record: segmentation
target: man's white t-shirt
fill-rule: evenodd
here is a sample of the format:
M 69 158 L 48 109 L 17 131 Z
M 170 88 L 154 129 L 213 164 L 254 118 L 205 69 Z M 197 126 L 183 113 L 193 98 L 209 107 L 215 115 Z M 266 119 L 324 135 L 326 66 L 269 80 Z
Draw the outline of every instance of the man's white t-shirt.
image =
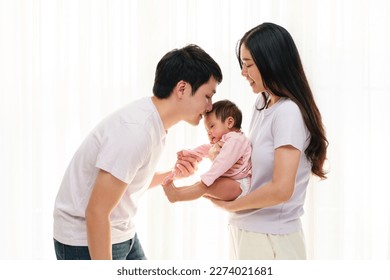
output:
M 99 169 L 109 172 L 115 177 L 129 185 L 118 205 L 112 211 L 110 218 L 112 231 L 112 244 L 119 243 L 135 237 L 135 226 L 132 219 L 136 213 L 140 196 L 146 191 L 153 177 L 155 169 L 165 144 L 166 132 L 159 114 L 150 97 L 135 101 L 104 119 L 86 138 L 75 154 L 68 167 L 64 176 L 55 202 L 54 217 L 54 238 L 64 244 L 76 246 L 87 246 L 87 240 L 85 212 Z
M 301 151 L 301 155 L 296 177 L 294 192 L 291 198 L 286 202 L 270 207 L 254 210 L 241 211 L 230 215 L 229 223 L 243 230 L 260 233 L 277 234 L 287 234 L 299 231 L 301 228 L 301 223 L 300 218 L 304 213 L 303 207 L 305 199 L 307 185 L 311 176 L 311 164 L 306 157 L 305 152 L 310 140 L 310 134 L 305 124 L 299 108 L 294 102 L 286 98 L 282 98 L 270 108 L 259 111 L 255 108 L 253 114 L 250 126 L 249 138 L 252 144 L 252 176 L 250 192 L 263 186 L 272 180 L 274 164 L 274 153 L 276 148 L 287 145 L 290 145 Z M 265 104 L 261 101 L 262 97 L 261 94 L 257 100 L 257 106 L 261 108 Z

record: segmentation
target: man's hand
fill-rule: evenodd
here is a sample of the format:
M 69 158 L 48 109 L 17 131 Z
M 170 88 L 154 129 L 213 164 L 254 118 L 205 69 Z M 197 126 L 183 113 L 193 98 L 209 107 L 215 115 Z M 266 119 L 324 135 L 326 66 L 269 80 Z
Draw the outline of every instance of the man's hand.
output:
M 175 175 L 175 179 L 185 178 L 190 176 L 194 174 L 197 170 L 198 166 L 198 163 L 203 159 L 198 156 L 191 154 L 184 156 L 183 151 L 179 151 L 177 154 L 177 161 L 175 165 L 174 171 Z
M 163 189 L 168 199 L 171 203 L 173 203 L 177 201 L 176 196 L 176 188 L 172 181 L 168 181 L 163 184 L 162 183 Z

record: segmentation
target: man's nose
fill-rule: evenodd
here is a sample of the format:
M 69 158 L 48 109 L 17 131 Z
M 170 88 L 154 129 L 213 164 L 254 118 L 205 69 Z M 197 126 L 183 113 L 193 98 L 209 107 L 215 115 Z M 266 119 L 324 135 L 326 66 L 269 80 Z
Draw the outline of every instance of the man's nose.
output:
M 210 99 L 209 103 L 206 110 L 208 111 L 206 112 L 210 112 L 212 109 L 212 100 Z

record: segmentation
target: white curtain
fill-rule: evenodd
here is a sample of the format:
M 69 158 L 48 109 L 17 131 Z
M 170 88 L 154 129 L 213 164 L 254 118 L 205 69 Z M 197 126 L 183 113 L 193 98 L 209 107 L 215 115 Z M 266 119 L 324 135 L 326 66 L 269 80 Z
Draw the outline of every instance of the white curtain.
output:
M 262 22 L 270 21 L 284 26 L 294 37 L 326 127 L 329 143 L 328 163 L 329 179 L 320 182 L 313 180 L 308 193 L 303 220 L 309 259 L 390 259 L 390 188 L 387 178 L 390 154 L 389 110 L 390 92 L 389 66 L 390 62 L 390 3 L 386 0 L 346 0 L 342 1 L 298 0 L 138 0 L 0 0 L 0 180 L 1 184 L 0 213 L 0 259 L 55 259 L 52 238 L 52 215 L 54 200 L 65 169 L 76 149 L 86 135 L 104 116 L 135 99 L 150 95 L 157 61 L 169 50 L 191 43 L 198 44 L 214 57 L 223 70 L 224 80 L 219 87 L 215 100 L 229 98 L 244 111 L 244 131 L 247 131 L 254 96 L 241 74 L 235 54 L 236 43 L 247 30 Z M 228 259 L 227 214 L 203 199 L 186 203 L 169 204 L 159 187 L 143 196 L 137 219 L 138 233 L 149 259 L 196 259 Z M 203 125 L 192 127 L 186 124 L 179 124 L 169 132 L 166 151 L 159 165 L 160 170 L 171 169 L 177 150 L 192 147 L 206 141 Z M 207 169 L 207 163 L 200 165 L 200 171 Z

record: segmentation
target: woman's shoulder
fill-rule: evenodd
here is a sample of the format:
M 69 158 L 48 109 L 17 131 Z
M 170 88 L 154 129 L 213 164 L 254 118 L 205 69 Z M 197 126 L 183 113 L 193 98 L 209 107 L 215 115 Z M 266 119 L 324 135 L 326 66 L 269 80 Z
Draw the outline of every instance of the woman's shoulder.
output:
M 280 103 L 276 111 L 278 114 L 285 114 L 283 113 L 292 114 L 297 114 L 301 115 L 301 112 L 298 105 L 295 102 L 288 98 L 283 98 L 277 103 Z

